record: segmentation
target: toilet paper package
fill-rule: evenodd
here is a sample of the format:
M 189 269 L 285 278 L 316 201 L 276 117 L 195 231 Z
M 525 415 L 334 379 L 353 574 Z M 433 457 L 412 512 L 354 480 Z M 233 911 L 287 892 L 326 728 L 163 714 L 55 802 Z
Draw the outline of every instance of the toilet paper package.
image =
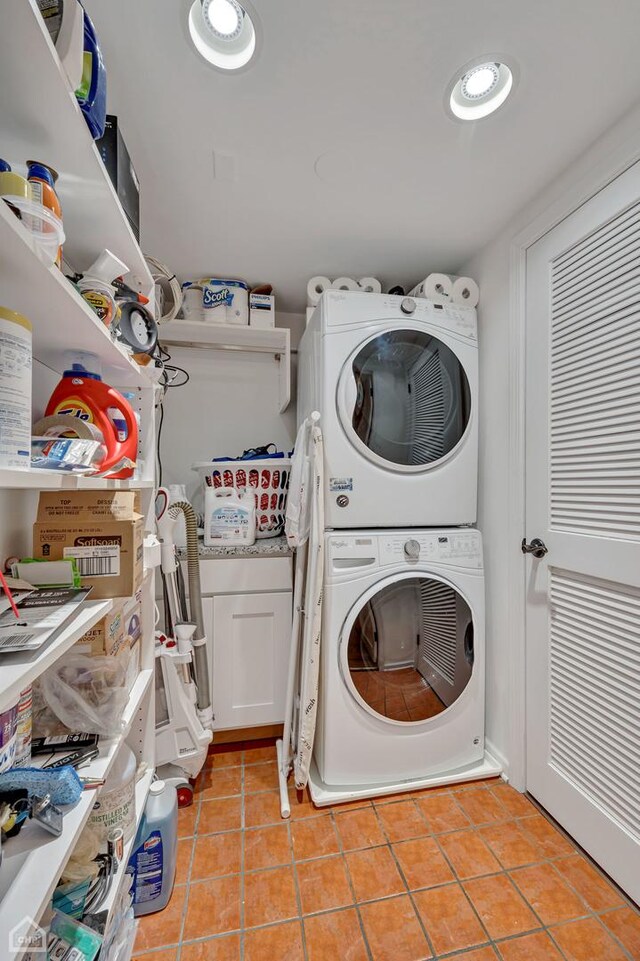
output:
M 202 320 L 211 324 L 249 325 L 249 289 L 247 284 L 242 281 L 217 278 L 204 278 L 182 284 L 184 301 L 183 308 L 186 320 Z M 193 290 L 201 290 L 200 299 L 194 295 Z

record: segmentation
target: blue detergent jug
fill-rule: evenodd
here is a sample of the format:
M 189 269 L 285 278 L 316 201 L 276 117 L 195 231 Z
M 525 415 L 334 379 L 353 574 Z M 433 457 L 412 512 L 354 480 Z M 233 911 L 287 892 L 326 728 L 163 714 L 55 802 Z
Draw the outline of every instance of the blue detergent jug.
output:
M 83 74 L 80 86 L 74 93 L 94 140 L 99 139 L 104 135 L 106 123 L 106 71 L 100 48 L 92 22 L 85 9 L 84 14 L 84 41 Z
M 134 843 L 127 870 L 133 876 L 132 891 L 134 916 L 138 917 L 159 911 L 166 907 L 174 887 L 177 852 L 177 819 L 178 811 L 176 788 L 159 780 L 151 784 L 147 801 Z

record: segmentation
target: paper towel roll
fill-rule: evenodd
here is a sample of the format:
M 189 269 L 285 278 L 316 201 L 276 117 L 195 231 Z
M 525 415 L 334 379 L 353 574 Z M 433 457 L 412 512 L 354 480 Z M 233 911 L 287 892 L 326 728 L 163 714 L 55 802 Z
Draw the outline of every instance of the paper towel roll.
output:
M 358 284 L 355 279 L 348 277 L 338 277 L 331 285 L 331 289 L 355 291 L 359 290 Z
M 358 287 L 364 291 L 372 293 L 382 293 L 382 287 L 381 283 L 377 278 L 369 277 L 363 277 L 358 280 Z
M 451 301 L 453 285 L 451 278 L 448 275 L 440 273 L 432 273 L 424 280 L 424 294 L 427 298 L 440 297 Z
M 308 324 L 315 309 L 314 307 L 307 307 L 306 312 L 306 323 L 308 326 Z
M 451 299 L 452 287 L 452 282 L 446 275 L 437 273 L 430 275 L 423 280 L 410 291 L 407 296 L 427 298 L 439 303 L 449 303 Z
M 330 289 L 332 285 L 328 277 L 317 276 L 310 279 L 307 286 L 308 305 L 314 307 L 316 306 L 319 301 L 321 294 L 326 290 Z
M 478 284 L 472 278 L 466 277 L 458 277 L 453 280 L 451 300 L 454 304 L 467 306 L 475 308 L 478 305 L 480 293 Z

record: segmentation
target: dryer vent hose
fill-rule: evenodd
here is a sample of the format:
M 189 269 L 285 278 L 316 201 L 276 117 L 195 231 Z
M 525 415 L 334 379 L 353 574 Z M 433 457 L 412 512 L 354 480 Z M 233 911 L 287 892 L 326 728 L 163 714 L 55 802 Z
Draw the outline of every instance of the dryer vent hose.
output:
M 172 517 L 176 520 L 180 512 L 184 515 L 187 539 L 187 561 L 190 616 L 196 627 L 193 637 L 194 645 L 193 652 L 195 677 L 197 692 L 197 706 L 200 711 L 205 711 L 211 707 L 211 699 L 209 679 L 209 670 L 206 644 L 196 644 L 205 637 L 200 577 L 197 524 L 197 516 L 189 501 L 175 501 L 168 509 Z

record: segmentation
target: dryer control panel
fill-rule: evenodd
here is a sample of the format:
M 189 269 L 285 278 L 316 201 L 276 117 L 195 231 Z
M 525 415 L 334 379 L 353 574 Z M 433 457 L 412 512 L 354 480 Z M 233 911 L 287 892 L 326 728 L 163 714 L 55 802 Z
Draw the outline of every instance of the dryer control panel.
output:
M 431 562 L 480 569 L 482 565 L 482 543 L 480 533 L 475 530 L 462 528 L 437 531 L 410 530 L 379 535 L 379 558 L 381 565 L 405 562 L 409 567 Z

